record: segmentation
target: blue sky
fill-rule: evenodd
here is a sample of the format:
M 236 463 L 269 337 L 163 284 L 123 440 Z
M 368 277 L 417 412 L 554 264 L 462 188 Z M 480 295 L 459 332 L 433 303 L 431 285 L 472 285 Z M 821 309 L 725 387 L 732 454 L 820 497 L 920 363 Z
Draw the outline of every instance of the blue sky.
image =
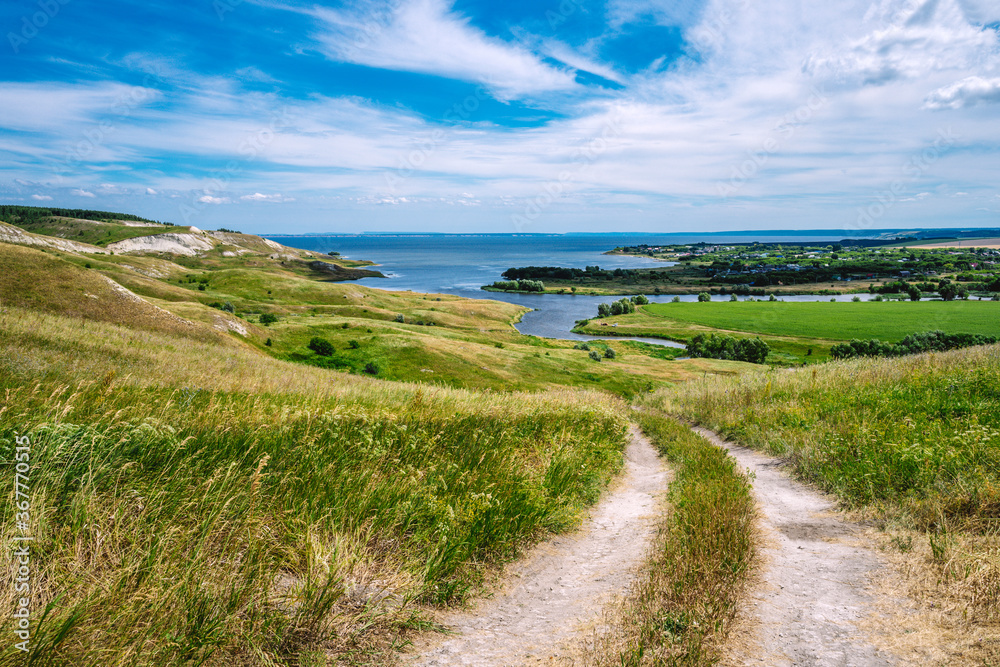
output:
M 677 231 L 802 228 L 845 229 L 1000 226 L 1000 5 L 994 0 L 841 0 L 835 3 L 659 0 L 407 0 L 309 4 L 267 0 L 179 1 L 6 0 L 0 8 L 0 202 L 126 211 L 174 223 L 277 233 L 351 232 L 384 230 L 462 232 Z

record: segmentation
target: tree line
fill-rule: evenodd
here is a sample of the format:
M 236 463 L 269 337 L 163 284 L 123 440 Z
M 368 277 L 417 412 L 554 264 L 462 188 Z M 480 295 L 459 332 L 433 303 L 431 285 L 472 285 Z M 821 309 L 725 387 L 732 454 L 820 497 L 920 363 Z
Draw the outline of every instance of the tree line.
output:
M 35 222 L 55 216 L 100 221 L 107 220 L 124 220 L 157 224 L 171 225 L 173 223 L 161 223 L 130 214 L 82 209 L 50 208 L 14 205 L 0 205 L 0 219 L 9 222 Z
M 854 339 L 848 343 L 842 343 L 831 347 L 831 356 L 835 359 L 847 359 L 857 357 L 891 357 L 930 352 L 940 352 L 974 346 L 998 343 L 998 338 L 994 336 L 967 333 L 949 334 L 939 331 L 931 331 L 908 335 L 897 344 L 889 343 L 877 339 L 865 340 Z

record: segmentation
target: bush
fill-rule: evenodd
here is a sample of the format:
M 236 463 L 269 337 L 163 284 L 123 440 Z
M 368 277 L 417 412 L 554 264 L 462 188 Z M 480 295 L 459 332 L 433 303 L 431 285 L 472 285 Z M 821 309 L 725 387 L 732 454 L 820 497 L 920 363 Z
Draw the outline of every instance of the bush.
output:
M 349 348 L 352 349 L 356 349 L 360 348 L 360 343 L 356 340 L 351 339 L 348 343 Z
M 613 359 L 617 356 L 615 352 L 612 348 L 608 347 L 605 351 L 604 353 L 604 357 L 608 359 Z
M 270 347 L 272 346 L 272 340 L 271 338 L 267 338 L 265 344 L 265 346 Z
M 575 344 L 573 349 L 580 350 L 589 351 L 590 349 L 589 345 L 584 342 L 579 343 Z
M 405 322 L 405 318 L 403 314 L 397 314 L 394 319 L 394 321 L 399 323 L 403 323 Z
M 221 306 L 221 310 L 230 313 L 235 313 L 235 308 L 232 303 L 227 301 Z
M 610 317 L 611 313 L 611 305 L 604 303 L 598 305 L 598 318 Z
M 589 357 L 593 360 L 599 362 L 601 361 L 601 354 L 596 350 L 591 350 L 589 353 Z
M 205 291 L 206 289 L 206 285 L 203 283 L 199 283 L 198 288 L 199 291 Z
M 498 290 L 507 291 L 538 292 L 544 292 L 544 285 L 541 281 L 524 279 L 517 280 L 495 281 L 490 287 Z
M 736 295 L 734 294 L 733 293 L 730 297 L 729 301 L 732 302 L 738 302 L 738 299 Z
M 763 364 L 769 352 L 769 346 L 759 338 L 736 338 L 732 336 L 713 334 L 708 335 L 698 334 L 691 340 L 686 349 L 690 357 L 698 357 L 742 361 L 759 364 Z
M 671 301 L 673 303 L 679 303 L 681 300 L 679 296 L 674 296 Z
M 326 357 L 332 356 L 334 352 L 334 347 L 332 343 L 327 340 L 317 337 L 313 337 L 307 347 L 318 355 Z
M 711 298 L 710 294 L 703 292 L 698 294 L 697 299 L 698 302 L 710 302 Z
M 849 342 L 836 345 L 831 348 L 831 356 L 835 359 L 846 359 L 856 357 L 890 357 L 927 352 L 940 352 L 972 346 L 991 344 L 998 342 L 998 337 L 975 334 L 947 334 L 941 331 L 932 331 L 909 335 L 897 344 L 888 343 L 875 339 L 865 341 L 856 339 Z
M 364 373 L 372 375 L 378 375 L 380 371 L 380 367 L 377 362 L 373 361 L 367 363 L 364 368 Z
M 637 305 L 647 305 L 649 302 L 648 298 L 644 295 L 639 295 L 632 297 L 631 301 Z
M 348 322 L 344 322 L 341 326 L 342 329 L 348 329 L 350 325 L 349 324 Z
M 260 315 L 260 324 L 267 326 L 274 323 L 278 322 L 278 318 L 276 315 L 269 313 L 265 313 Z
M 770 295 L 768 301 L 771 302 L 775 302 L 779 300 L 777 299 L 774 294 Z
M 854 296 L 853 298 L 852 296 L 852 302 L 860 302 L 861 300 L 862 299 L 858 296 Z

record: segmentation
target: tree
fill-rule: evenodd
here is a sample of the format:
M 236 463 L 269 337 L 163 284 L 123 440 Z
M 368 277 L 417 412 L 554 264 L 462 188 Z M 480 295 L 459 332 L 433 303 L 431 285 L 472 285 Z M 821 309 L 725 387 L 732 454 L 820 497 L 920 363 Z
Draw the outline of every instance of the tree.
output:
M 308 348 L 320 356 L 327 357 L 332 356 L 334 352 L 334 347 L 332 343 L 325 339 L 317 337 L 313 337 L 308 344 Z
M 601 361 L 601 354 L 596 350 L 591 350 L 589 353 L 589 357 L 593 360 L 599 362 Z
M 610 305 L 606 303 L 603 303 L 598 305 L 598 317 L 601 318 L 609 317 L 612 314 Z
M 260 315 L 260 324 L 267 326 L 274 323 L 278 322 L 278 318 L 276 315 L 269 313 L 265 313 Z
M 710 302 L 711 298 L 710 294 L 703 292 L 698 294 L 697 298 L 698 302 Z
M 604 357 L 608 359 L 613 359 L 617 356 L 615 352 L 612 348 L 608 347 L 605 351 L 604 353 Z
M 915 302 L 920 300 L 922 295 L 921 290 L 915 286 L 909 285 L 906 290 L 910 300 Z
M 649 302 L 648 298 L 644 295 L 637 295 L 630 300 L 637 305 L 647 305 Z

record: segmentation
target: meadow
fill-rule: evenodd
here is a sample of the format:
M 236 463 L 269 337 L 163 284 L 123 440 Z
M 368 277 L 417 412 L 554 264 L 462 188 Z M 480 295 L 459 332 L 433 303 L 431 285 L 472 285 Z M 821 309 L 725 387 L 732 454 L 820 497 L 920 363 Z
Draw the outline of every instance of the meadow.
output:
M 939 329 L 948 333 L 974 333 L 995 335 L 1000 333 L 1000 302 L 970 300 L 945 302 L 941 301 L 827 302 L 780 302 L 661 303 L 644 306 L 645 311 L 652 316 L 723 330 L 778 336 L 805 337 L 829 340 L 842 340 L 875 338 L 895 343 L 909 334 Z
M 764 301 L 652 303 L 638 308 L 634 314 L 589 320 L 573 330 L 586 334 L 660 337 L 685 343 L 697 334 L 714 332 L 747 336 L 759 336 L 773 349 L 767 363 L 782 365 L 798 365 L 829 360 L 831 347 L 837 343 L 854 339 L 875 339 L 896 343 L 911 333 L 939 330 L 949 333 L 1000 334 L 1000 302 L 971 300 L 958 301 L 809 302 Z
M 0 313 L 0 440 L 29 437 L 34 628 L 33 647 L 26 664 L 323 664 L 327 656 L 349 662 L 380 661 L 417 629 L 427 628 L 421 605 L 459 603 L 488 583 L 498 566 L 546 535 L 571 529 L 620 465 L 626 431 L 625 406 L 605 393 L 486 394 L 365 379 L 271 359 L 243 346 L 191 339 L 24 310 L 10 307 Z M 4 540 L 13 538 L 15 504 L 8 502 L 0 515 Z M 2 605 L 14 608 L 13 570 L 7 568 Z M 0 494 L 13 499 L 13 474 L 0 477 Z M 1 659 L 8 664 L 19 654 L 8 642 Z M 3 463 L 11 471 L 13 448 L 8 446 Z

